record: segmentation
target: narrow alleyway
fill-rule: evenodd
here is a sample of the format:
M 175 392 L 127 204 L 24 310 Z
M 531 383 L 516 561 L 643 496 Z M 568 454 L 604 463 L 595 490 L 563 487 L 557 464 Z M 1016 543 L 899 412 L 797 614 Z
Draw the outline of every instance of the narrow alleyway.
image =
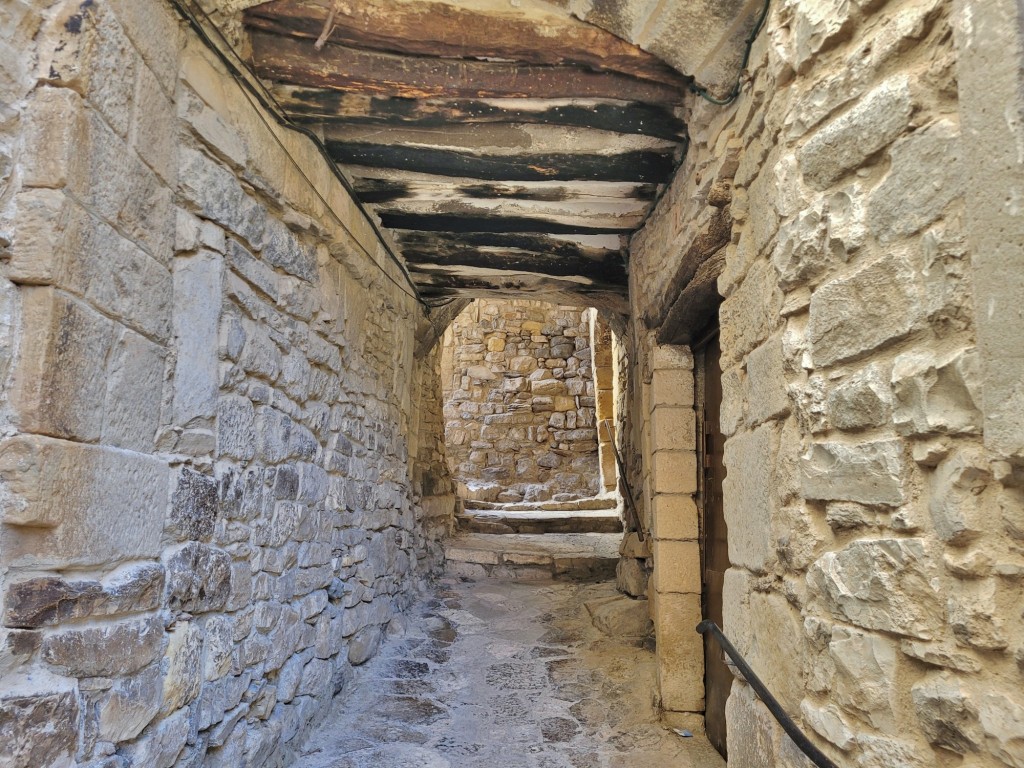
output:
M 376 657 L 360 668 L 310 740 L 295 768 L 658 768 L 716 768 L 725 764 L 700 734 L 685 739 L 658 721 L 651 697 L 655 673 L 654 655 L 639 642 L 629 644 L 607 637 L 593 626 L 584 603 L 616 594 L 612 583 L 465 581 L 447 577 L 409 612 L 399 633 L 392 631 Z

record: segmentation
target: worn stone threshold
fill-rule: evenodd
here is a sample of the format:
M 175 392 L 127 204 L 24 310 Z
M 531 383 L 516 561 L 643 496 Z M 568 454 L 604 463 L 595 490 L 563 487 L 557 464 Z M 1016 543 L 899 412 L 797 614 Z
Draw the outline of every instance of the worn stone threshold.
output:
M 614 578 L 621 538 L 620 533 L 512 534 L 467 533 L 451 538 L 445 544 L 447 575 L 468 579 L 500 578 L 513 580 L 556 579 L 594 580 Z
M 616 495 L 607 495 L 566 501 L 516 502 L 492 502 L 473 500 L 464 500 L 466 510 L 500 510 L 508 512 L 522 512 L 541 511 L 564 512 L 596 510 L 611 510 L 617 508 L 619 501 Z
M 549 511 L 511 511 L 503 509 L 488 510 L 467 510 L 456 518 L 459 530 L 465 532 L 502 534 L 622 533 L 622 522 L 617 510 Z

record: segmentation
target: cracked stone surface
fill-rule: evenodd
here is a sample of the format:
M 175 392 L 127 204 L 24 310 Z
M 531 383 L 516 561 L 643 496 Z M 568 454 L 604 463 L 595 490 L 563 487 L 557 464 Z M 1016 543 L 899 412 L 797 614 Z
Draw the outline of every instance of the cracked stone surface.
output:
M 474 583 L 445 579 L 410 611 L 404 636 L 387 638 L 375 658 L 357 670 L 354 680 L 338 696 L 327 719 L 312 736 L 295 768 L 662 768 L 719 768 L 726 764 L 700 735 L 684 739 L 659 722 L 650 697 L 655 683 L 654 657 L 649 648 L 605 636 L 592 625 L 583 603 L 615 595 L 614 585 L 545 582 L 520 583 L 492 580 Z

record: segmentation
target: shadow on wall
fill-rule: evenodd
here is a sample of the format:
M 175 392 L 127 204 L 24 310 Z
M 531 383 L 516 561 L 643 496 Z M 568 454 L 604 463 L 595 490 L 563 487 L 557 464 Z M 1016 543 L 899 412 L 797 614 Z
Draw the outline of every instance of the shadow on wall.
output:
M 508 502 L 578 499 L 597 495 L 602 490 L 599 467 L 590 315 L 595 310 L 535 301 L 503 301 L 477 300 L 459 314 L 443 339 L 442 376 L 447 456 L 463 499 Z

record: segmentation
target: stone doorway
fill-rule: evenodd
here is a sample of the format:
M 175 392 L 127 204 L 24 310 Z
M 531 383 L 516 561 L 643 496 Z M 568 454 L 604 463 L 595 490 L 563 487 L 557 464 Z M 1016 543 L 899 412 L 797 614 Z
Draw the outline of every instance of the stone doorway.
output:
M 448 569 L 472 577 L 496 570 L 515 576 L 558 575 L 563 571 L 585 576 L 613 576 L 622 526 L 612 439 L 614 432 L 614 371 L 611 333 L 594 309 L 526 300 L 476 300 L 462 311 L 444 335 L 441 367 L 447 458 L 462 501 L 457 523 L 463 537 L 457 547 L 448 547 Z

